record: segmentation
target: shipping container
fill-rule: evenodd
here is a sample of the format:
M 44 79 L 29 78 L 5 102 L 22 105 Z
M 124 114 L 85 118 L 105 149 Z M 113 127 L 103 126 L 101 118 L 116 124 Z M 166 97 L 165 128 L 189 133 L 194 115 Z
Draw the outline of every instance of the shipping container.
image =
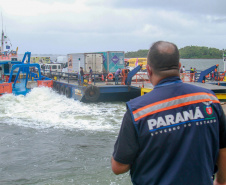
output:
M 103 54 L 103 65 L 107 72 L 114 73 L 119 68 L 124 69 L 124 60 L 125 56 L 124 51 L 107 51 L 103 52 L 97 52 Z
M 103 55 L 99 53 L 75 53 L 73 54 L 68 54 L 68 72 L 71 73 L 75 73 L 79 72 L 81 66 L 82 68 L 83 66 L 84 73 L 89 73 L 89 67 L 91 67 L 93 71 L 93 73 L 102 73 L 106 72 L 106 71 L 103 65 Z
M 34 63 L 45 64 L 51 63 L 50 57 L 30 57 L 30 63 Z
M 68 72 L 71 73 L 75 73 L 79 72 L 79 68 L 82 67 L 84 68 L 84 63 L 85 65 L 84 59 L 85 61 L 84 57 L 84 53 L 74 53 L 66 55 L 69 57 L 67 57 L 68 59 Z
M 106 71 L 103 65 L 103 55 L 101 54 L 94 53 L 90 54 L 86 53 L 85 56 L 85 60 L 84 71 L 88 73 L 89 71 L 89 67 L 93 68 L 92 69 L 93 73 L 102 73 L 106 72 Z
M 147 62 L 147 58 L 131 58 L 126 62 L 128 62 L 128 66 L 131 67 L 135 68 L 137 65 L 142 65 L 142 70 L 145 70 L 146 68 Z
M 80 67 L 83 67 L 85 73 L 89 73 L 89 67 L 91 67 L 93 71 L 93 73 L 114 73 L 119 68 L 124 69 L 124 51 L 106 51 L 105 52 L 101 52 L 81 53 L 76 53 L 68 54 L 68 71 L 72 73 L 77 72 L 78 72 Z

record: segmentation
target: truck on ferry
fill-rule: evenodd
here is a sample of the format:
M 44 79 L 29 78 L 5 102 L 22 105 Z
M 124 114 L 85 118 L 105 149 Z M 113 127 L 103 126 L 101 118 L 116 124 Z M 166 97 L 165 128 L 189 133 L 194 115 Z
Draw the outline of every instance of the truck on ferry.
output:
M 146 68 L 147 62 L 147 58 L 131 58 L 126 61 L 127 63 L 127 67 L 132 68 L 134 68 L 139 65 L 142 65 L 142 70 L 145 70 Z
M 79 72 L 81 66 L 82 67 L 83 67 L 85 73 L 89 73 L 89 67 L 91 67 L 93 71 L 93 73 L 114 73 L 119 68 L 124 68 L 124 51 L 108 51 L 104 52 L 100 52 L 82 53 L 72 53 L 67 55 L 68 57 L 68 72 L 70 73 Z
M 68 66 L 66 70 L 68 73 L 75 73 L 75 74 L 79 73 L 81 66 L 83 69 L 85 74 L 89 74 L 89 68 L 90 66 L 93 72 L 93 73 L 96 78 L 100 78 L 102 74 L 106 77 L 109 73 L 115 73 L 118 68 L 124 69 L 124 51 L 108 51 L 104 52 L 100 52 L 80 53 L 71 53 L 67 55 L 68 61 Z

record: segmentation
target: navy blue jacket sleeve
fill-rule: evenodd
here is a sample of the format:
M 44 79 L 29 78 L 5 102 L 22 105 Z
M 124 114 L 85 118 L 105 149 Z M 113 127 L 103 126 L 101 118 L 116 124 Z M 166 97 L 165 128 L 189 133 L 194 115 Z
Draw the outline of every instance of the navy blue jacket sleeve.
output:
M 139 148 L 137 133 L 133 124 L 130 112 L 129 113 L 128 109 L 124 116 L 120 130 L 119 134 L 114 147 L 113 158 L 118 162 L 124 164 L 132 164 L 138 152 Z

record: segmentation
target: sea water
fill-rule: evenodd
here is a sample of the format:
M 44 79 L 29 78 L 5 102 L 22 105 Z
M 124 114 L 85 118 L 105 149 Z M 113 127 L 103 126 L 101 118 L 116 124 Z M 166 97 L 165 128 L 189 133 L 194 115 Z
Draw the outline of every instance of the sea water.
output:
M 224 70 L 224 64 L 223 59 L 180 59 L 181 65 L 181 66 L 185 66 L 186 71 L 189 72 L 190 72 L 190 70 L 191 66 L 194 70 L 195 67 L 198 71 L 199 72 L 209 68 L 217 64 L 219 65 L 218 70 L 220 72 L 222 72 L 226 70 L 225 68 Z
M 114 175 L 111 170 L 111 164 L 110 162 L 114 144 L 120 128 L 122 118 L 126 109 L 125 104 L 121 102 L 111 103 L 93 103 L 87 104 L 67 98 L 54 92 L 49 88 L 44 87 L 33 89 L 30 93 L 25 96 L 15 96 L 11 94 L 3 95 L 0 99 L 0 142 L 1 146 L 0 155 L 0 184 L 55 184 L 79 184 L 77 185 L 87 184 L 102 185 L 131 184 L 130 178 L 128 173 L 118 176 Z

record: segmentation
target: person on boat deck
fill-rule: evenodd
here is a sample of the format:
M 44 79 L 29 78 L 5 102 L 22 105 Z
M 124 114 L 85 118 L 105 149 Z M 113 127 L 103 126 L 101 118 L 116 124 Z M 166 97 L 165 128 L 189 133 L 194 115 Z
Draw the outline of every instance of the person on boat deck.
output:
M 194 80 L 194 70 L 191 66 L 190 71 L 190 81 L 193 82 Z
M 147 58 L 147 70 L 149 78 L 154 87 L 152 91 L 144 95 L 131 100 L 127 104 L 127 110 L 124 116 L 119 134 L 115 144 L 111 162 L 112 170 L 117 175 L 130 171 L 132 183 L 138 185 L 214 185 L 226 185 L 226 118 L 219 101 L 212 91 L 207 89 L 186 83 L 183 83 L 179 77 L 179 70 L 181 65 L 179 61 L 179 52 L 177 46 L 173 43 L 162 41 L 158 41 L 153 44 L 149 50 Z M 214 183 L 212 177 L 216 173 Z
M 182 69 L 182 73 L 186 73 L 185 66 L 183 66 Z M 182 80 L 184 80 L 185 76 L 186 75 L 182 74 Z
M 183 69 L 183 73 L 186 73 L 185 66 L 183 66 L 182 71 Z
M 89 73 L 91 80 L 92 78 L 92 76 L 93 72 L 91 67 L 89 67 Z
M 118 83 L 119 79 L 119 77 L 121 74 L 121 68 L 118 68 L 115 73 L 115 85 L 116 85 L 120 84 Z
M 214 71 L 214 76 L 215 80 L 219 80 L 218 77 L 218 72 L 216 67 Z
M 82 67 L 80 67 L 80 74 L 81 86 L 83 84 L 84 80 L 84 72 Z
M 194 81 L 196 79 L 197 73 L 197 69 L 195 67 L 194 69 Z

